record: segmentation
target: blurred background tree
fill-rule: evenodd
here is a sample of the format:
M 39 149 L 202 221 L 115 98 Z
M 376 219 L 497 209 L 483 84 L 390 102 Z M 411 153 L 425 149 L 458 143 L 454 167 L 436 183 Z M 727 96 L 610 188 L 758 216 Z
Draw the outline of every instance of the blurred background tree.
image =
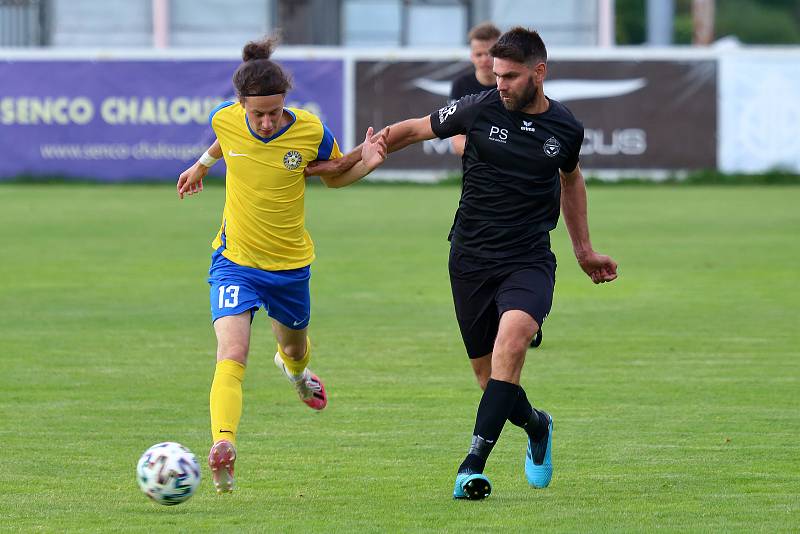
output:
M 800 0 L 716 0 L 715 33 L 716 39 L 732 35 L 745 44 L 800 44 Z M 642 44 L 647 41 L 646 0 L 616 0 L 616 29 L 617 45 L 633 45 Z M 691 0 L 675 0 L 675 13 L 673 38 L 675 44 L 690 44 L 692 39 L 692 25 Z

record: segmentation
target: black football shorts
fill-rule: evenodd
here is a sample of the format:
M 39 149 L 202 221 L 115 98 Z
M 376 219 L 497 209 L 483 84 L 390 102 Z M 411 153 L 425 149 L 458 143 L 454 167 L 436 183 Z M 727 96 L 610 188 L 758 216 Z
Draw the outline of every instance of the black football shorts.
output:
M 532 316 L 541 327 L 551 308 L 555 281 L 556 259 L 550 250 L 546 250 L 538 258 L 519 260 L 488 260 L 468 256 L 451 247 L 449 262 L 449 271 L 456 315 L 463 340 L 469 358 L 477 358 L 492 353 L 501 315 L 510 310 L 522 310 Z

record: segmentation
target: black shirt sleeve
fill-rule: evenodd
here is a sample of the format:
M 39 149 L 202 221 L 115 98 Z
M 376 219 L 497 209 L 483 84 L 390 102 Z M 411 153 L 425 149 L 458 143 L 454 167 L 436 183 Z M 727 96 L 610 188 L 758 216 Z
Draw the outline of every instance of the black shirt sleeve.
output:
M 569 155 L 560 168 L 560 169 L 566 173 L 574 171 L 578 164 L 580 151 L 584 140 L 584 129 L 582 124 L 578 122 L 579 127 L 576 131 L 574 140 L 572 144 L 571 151 Z
M 461 76 L 453 81 L 448 99 L 448 103 L 452 103 L 462 97 L 461 80 Z
M 480 95 L 468 95 L 434 112 L 430 115 L 431 119 L 431 126 L 434 133 L 438 137 L 442 139 L 448 138 L 453 136 L 466 133 L 466 130 L 479 109 L 476 104 L 480 99 Z

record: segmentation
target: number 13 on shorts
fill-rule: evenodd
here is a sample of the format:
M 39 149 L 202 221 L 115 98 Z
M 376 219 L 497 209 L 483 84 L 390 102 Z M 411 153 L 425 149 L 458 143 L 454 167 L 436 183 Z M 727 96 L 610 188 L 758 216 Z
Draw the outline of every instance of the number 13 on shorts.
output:
M 235 308 L 238 304 L 239 286 L 232 285 L 230 286 L 219 286 L 219 295 L 218 308 Z

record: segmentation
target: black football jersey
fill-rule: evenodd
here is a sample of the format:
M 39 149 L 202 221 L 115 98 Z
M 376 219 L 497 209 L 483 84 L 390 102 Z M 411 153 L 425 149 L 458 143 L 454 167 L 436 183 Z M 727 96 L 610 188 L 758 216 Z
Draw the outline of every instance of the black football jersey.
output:
M 481 93 L 481 92 L 493 89 L 496 87 L 494 84 L 487 86 L 480 83 L 477 79 L 474 72 L 469 72 L 455 79 L 452 84 L 449 99 L 450 102 L 456 101 L 465 96 Z
M 433 131 L 440 139 L 459 134 L 466 134 L 466 144 L 463 158 L 463 181 L 461 198 L 449 238 L 453 247 L 472 256 L 498 259 L 536 257 L 549 248 L 549 231 L 556 227 L 560 211 L 560 186 L 559 169 L 569 173 L 577 167 L 584 129 L 582 125 L 563 104 L 550 99 L 548 111 L 534 115 L 507 110 L 503 105 L 497 89 L 466 96 L 432 113 L 430 118 Z

